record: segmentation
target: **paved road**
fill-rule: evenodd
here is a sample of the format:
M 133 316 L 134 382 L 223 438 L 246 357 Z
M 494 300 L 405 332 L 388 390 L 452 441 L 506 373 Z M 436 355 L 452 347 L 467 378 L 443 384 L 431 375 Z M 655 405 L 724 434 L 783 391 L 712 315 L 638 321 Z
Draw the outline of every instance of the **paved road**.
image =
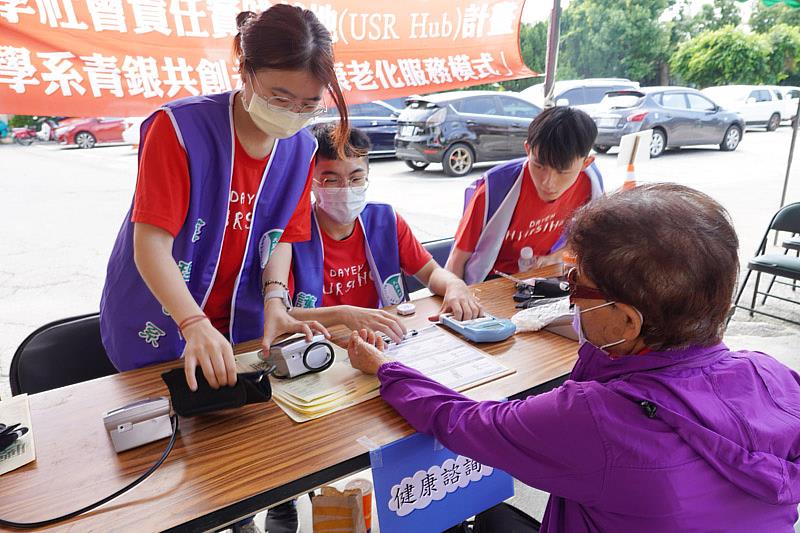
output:
M 7 395 L 7 374 L 12 354 L 21 341 L 35 328 L 56 318 L 97 311 L 109 251 L 129 205 L 135 184 L 136 155 L 129 146 L 100 147 L 87 151 L 40 144 L 29 147 L 0 145 L 0 241 L 4 245 L 0 270 L 0 396 Z M 738 151 L 726 154 L 713 147 L 669 152 L 638 170 L 641 181 L 674 181 L 698 188 L 718 199 L 728 208 L 741 238 L 743 260 L 752 254 L 768 220 L 778 206 L 790 136 L 789 128 L 781 128 L 777 133 L 748 132 Z M 453 235 L 462 209 L 463 189 L 488 166 L 482 165 L 466 178 L 448 178 L 434 164 L 425 172 L 412 172 L 402 163 L 391 159 L 372 162 L 369 198 L 393 203 L 422 241 Z M 770 323 L 737 320 L 731 333 L 737 342 L 770 338 L 763 350 L 788 353 L 788 346 L 800 340 L 799 330 Z M 621 184 L 622 176 L 613 153 L 597 157 L 610 190 Z M 800 200 L 800 160 L 797 164 L 788 200 Z

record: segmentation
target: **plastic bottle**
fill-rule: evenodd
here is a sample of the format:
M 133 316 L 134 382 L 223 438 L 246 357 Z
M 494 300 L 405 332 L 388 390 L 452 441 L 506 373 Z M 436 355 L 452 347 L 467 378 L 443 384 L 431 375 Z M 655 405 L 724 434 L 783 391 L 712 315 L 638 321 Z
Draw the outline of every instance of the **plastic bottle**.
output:
M 534 256 L 532 248 L 525 246 L 520 251 L 520 256 L 518 260 L 518 266 L 519 272 L 526 272 L 534 268 L 535 262 Z

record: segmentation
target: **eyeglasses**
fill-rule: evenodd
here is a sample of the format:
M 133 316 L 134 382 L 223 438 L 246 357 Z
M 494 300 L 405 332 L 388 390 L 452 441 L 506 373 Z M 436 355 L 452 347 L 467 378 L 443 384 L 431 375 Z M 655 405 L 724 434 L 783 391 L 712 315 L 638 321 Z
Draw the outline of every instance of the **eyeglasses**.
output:
M 268 108 L 271 110 L 281 112 L 292 112 L 297 113 L 307 118 L 314 118 L 322 115 L 327 112 L 327 107 L 324 101 L 314 104 L 301 104 L 290 98 L 281 96 L 276 96 L 266 97 L 259 95 L 266 100 Z M 250 74 L 254 89 L 256 85 L 262 93 L 264 91 L 255 75 L 251 70 Z
M 303 105 L 298 103 L 292 99 L 280 96 L 272 96 L 265 99 L 269 108 L 274 111 L 283 112 L 294 112 L 310 118 L 314 118 L 322 115 L 327 112 L 327 107 L 324 102 L 317 104 L 309 104 Z
M 578 284 L 577 279 L 578 269 L 574 266 L 566 273 L 566 279 L 568 284 L 569 296 L 571 304 L 576 299 L 612 300 L 613 299 L 609 298 L 599 289 Z
M 367 185 L 369 181 L 367 175 L 355 175 L 346 179 L 331 177 L 326 177 L 320 180 L 314 180 L 321 188 L 334 188 L 357 187 L 362 187 Z

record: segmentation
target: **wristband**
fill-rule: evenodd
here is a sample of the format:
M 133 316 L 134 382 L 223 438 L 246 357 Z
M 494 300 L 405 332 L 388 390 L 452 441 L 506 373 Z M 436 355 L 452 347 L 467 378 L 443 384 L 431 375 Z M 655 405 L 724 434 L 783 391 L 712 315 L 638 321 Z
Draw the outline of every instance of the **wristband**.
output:
M 183 334 L 183 330 L 187 327 L 194 324 L 209 318 L 204 314 L 202 315 L 195 315 L 188 317 L 179 323 L 178 326 L 179 331 Z
M 276 284 L 283 288 L 288 294 L 289 290 L 288 286 L 284 283 L 280 281 L 274 280 L 266 280 L 263 285 L 262 290 L 262 295 L 266 294 L 268 285 Z

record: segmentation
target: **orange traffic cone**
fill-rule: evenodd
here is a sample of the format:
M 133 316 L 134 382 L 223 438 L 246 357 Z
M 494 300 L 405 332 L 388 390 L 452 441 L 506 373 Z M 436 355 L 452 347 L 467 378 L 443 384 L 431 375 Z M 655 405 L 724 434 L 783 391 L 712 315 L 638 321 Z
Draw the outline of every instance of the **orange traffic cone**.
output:
M 626 176 L 622 186 L 622 190 L 629 190 L 637 186 L 636 177 L 634 167 L 634 165 L 631 161 L 627 166 Z
M 637 135 L 634 140 L 634 145 L 628 162 L 625 180 L 623 183 L 622 190 L 629 190 L 636 187 L 636 179 L 634 167 L 634 163 L 639 146 L 640 139 Z

